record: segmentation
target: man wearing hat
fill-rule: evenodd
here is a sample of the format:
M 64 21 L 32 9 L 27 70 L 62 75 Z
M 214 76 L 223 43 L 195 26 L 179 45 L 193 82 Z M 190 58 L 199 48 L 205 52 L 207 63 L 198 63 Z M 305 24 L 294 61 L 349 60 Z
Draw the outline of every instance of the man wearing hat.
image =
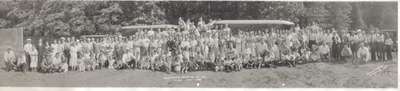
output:
M 38 52 L 35 46 L 31 43 L 31 39 L 27 39 L 27 42 L 24 46 L 24 50 L 26 54 L 26 56 L 27 54 L 30 60 L 29 61 L 27 60 L 29 63 L 30 61 L 29 67 L 30 65 L 31 71 L 36 71 L 36 70 L 38 63 Z

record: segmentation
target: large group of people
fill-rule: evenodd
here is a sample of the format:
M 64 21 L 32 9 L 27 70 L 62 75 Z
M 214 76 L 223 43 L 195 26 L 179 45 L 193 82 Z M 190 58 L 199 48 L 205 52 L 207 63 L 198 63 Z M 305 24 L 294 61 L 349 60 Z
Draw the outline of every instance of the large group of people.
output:
M 365 63 L 372 60 L 379 61 L 392 60 L 392 52 L 394 43 L 391 38 L 384 33 L 380 33 L 376 31 L 370 32 L 361 31 L 349 32 L 341 32 L 334 30 L 324 30 L 317 27 L 317 25 L 301 29 L 298 26 L 292 29 L 284 30 L 265 29 L 261 30 L 238 30 L 239 32 L 234 34 L 228 25 L 221 27 L 209 27 L 214 26 L 212 23 L 206 24 L 200 19 L 197 26 L 189 20 L 185 22 L 180 19 L 179 23 L 182 28 L 176 29 L 170 28 L 156 31 L 143 29 L 132 35 L 127 36 L 117 35 L 106 35 L 99 37 L 62 37 L 58 39 L 48 40 L 38 39 L 38 43 L 33 43 L 31 39 L 27 39 L 24 47 L 25 55 L 16 55 L 10 47 L 4 54 L 4 58 L 8 71 L 35 71 L 48 73 L 74 71 L 90 71 L 100 69 L 111 69 L 115 70 L 132 69 L 184 73 L 192 71 L 203 71 L 207 70 L 218 71 L 238 71 L 245 69 L 274 68 L 278 66 L 283 66 L 294 67 L 299 64 L 324 61 L 329 62 L 343 62 L 356 64 Z

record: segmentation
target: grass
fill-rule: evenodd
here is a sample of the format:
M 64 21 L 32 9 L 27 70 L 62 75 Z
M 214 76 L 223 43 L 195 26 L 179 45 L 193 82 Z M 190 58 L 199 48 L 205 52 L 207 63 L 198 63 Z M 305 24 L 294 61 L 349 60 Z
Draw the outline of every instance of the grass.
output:
M 125 70 L 117 71 L 105 69 L 88 72 L 71 72 L 46 74 L 34 72 L 20 73 L 22 72 L 8 72 L 0 71 L 0 86 L 34 86 L 57 87 L 102 87 L 106 86 L 117 87 L 197 87 L 197 83 L 199 83 L 199 87 L 242 87 L 259 88 L 270 87 L 274 88 L 289 87 L 345 87 L 343 88 L 352 87 L 383 88 L 393 88 L 397 86 L 397 62 L 377 62 L 359 65 L 345 64 L 333 64 L 320 62 L 322 63 L 312 63 L 299 65 L 294 68 L 283 67 L 258 69 L 249 69 L 238 72 L 233 72 L 229 73 L 223 72 L 213 72 L 209 71 L 195 72 L 190 72 L 186 74 L 177 74 L 173 73 L 169 74 L 161 72 L 154 72 L 143 70 Z M 379 72 L 373 76 L 367 76 L 367 73 L 382 65 L 389 65 L 383 72 Z M 164 79 L 168 77 L 192 77 L 194 76 L 205 76 L 200 80 L 197 78 L 190 79 L 186 78 L 179 81 L 175 78 L 171 79 Z

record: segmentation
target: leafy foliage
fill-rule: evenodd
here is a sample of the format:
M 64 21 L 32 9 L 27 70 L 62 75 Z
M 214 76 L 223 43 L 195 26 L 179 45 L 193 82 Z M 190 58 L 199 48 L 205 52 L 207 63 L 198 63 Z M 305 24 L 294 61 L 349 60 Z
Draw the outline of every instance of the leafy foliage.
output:
M 90 34 L 108 32 L 116 32 L 120 26 L 135 25 L 164 24 L 164 23 L 177 24 L 179 17 L 196 22 L 201 16 L 206 22 L 211 19 L 279 19 L 292 21 L 304 28 L 314 23 L 318 24 L 323 28 L 327 29 L 334 28 L 338 30 L 359 29 L 371 29 L 375 28 L 384 29 L 397 29 L 397 3 L 389 2 L 299 2 L 246 2 L 242 1 L 238 2 L 222 1 L 202 1 L 178 2 L 174 1 L 164 2 L 138 1 L 64 1 L 42 0 L 32 1 L 27 0 L 23 1 L 0 1 L 0 28 L 25 27 L 25 35 L 34 36 L 65 36 L 85 34 Z

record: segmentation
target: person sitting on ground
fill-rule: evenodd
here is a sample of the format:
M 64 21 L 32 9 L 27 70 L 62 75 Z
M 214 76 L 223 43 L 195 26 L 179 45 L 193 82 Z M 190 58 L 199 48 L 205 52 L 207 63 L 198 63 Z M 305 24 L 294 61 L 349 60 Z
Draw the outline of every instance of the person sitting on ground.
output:
M 321 57 L 317 51 L 316 50 L 318 49 L 317 45 L 312 45 L 312 48 L 310 57 L 312 62 L 315 62 L 321 59 L 319 58 Z
M 134 56 L 131 50 L 127 50 L 129 51 L 125 51 L 125 52 L 122 56 L 122 61 L 118 64 L 119 66 L 119 68 L 124 69 L 124 68 L 128 68 L 128 62 L 134 58 Z
M 321 57 L 319 58 L 325 59 L 329 61 L 329 54 L 330 56 L 329 52 L 330 54 L 330 49 L 326 42 L 323 42 L 323 44 L 319 46 L 318 51 Z
M 358 60 L 362 62 L 362 61 L 366 63 L 370 60 L 370 55 L 369 48 L 368 47 L 363 44 L 365 43 L 361 43 L 360 46 L 360 47 L 357 52 L 357 56 Z
M 353 54 L 351 49 L 350 48 L 350 44 L 346 44 L 345 46 L 344 44 L 344 47 L 341 52 L 341 55 L 344 61 L 345 60 L 347 62 L 350 60 Z
M 17 70 L 19 70 L 23 72 L 24 72 L 28 71 L 29 67 L 26 60 L 26 56 L 24 55 L 20 55 L 17 60 Z
M 7 72 L 11 71 L 15 71 L 16 69 L 17 64 L 16 61 L 17 61 L 15 55 L 14 51 L 10 48 L 7 48 L 7 51 L 3 54 L 4 62 L 6 67 L 6 71 L 9 71 Z
M 67 72 L 68 70 L 68 65 L 66 61 L 65 61 L 60 64 L 60 68 L 59 72 Z
M 308 49 L 307 47 L 300 47 L 299 51 L 300 49 L 300 54 L 299 52 L 300 55 L 298 59 L 299 59 L 298 62 L 300 64 L 306 63 L 309 59 L 310 61 L 310 57 L 311 53 Z
M 275 59 L 274 60 L 275 55 L 269 50 L 265 50 L 263 54 L 264 60 L 265 65 L 268 67 L 275 68 L 275 66 L 273 62 Z

